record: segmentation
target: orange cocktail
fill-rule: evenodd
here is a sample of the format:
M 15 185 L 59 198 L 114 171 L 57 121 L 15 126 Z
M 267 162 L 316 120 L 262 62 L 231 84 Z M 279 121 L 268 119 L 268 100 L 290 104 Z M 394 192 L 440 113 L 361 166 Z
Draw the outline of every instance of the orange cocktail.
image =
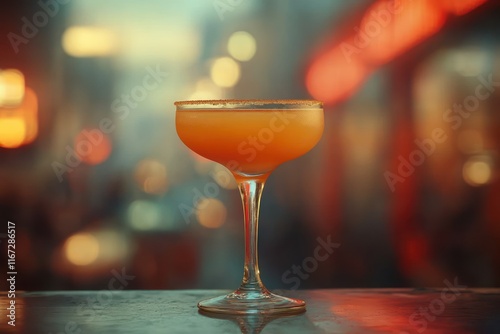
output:
M 237 181 L 243 204 L 243 210 L 245 237 L 245 259 L 242 284 L 238 289 L 230 294 L 213 298 L 199 302 L 198 307 L 203 311 L 233 314 L 291 314 L 305 311 L 305 302 L 298 299 L 284 297 L 269 292 L 261 281 L 258 263 L 257 240 L 260 199 L 265 182 L 270 173 L 280 164 L 303 155 L 315 146 L 322 135 L 324 124 L 322 102 L 307 100 L 212 100 L 210 101 L 186 101 L 176 102 L 176 129 L 181 140 L 193 151 L 206 158 L 225 165 L 233 174 Z
M 307 109 L 307 105 L 300 105 L 301 109 L 198 109 L 179 111 L 176 117 L 176 126 L 179 137 L 189 148 L 204 157 L 222 164 L 232 171 L 245 175 L 267 174 L 283 162 L 297 158 L 310 150 L 320 139 L 323 129 L 323 110 L 316 108 Z

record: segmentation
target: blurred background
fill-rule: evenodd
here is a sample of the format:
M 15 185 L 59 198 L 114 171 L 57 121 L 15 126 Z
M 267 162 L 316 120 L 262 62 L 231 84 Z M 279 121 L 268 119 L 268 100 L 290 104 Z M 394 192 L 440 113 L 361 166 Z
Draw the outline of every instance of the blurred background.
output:
M 313 98 L 325 102 L 325 131 L 321 143 L 309 153 L 278 168 L 268 180 L 261 205 L 259 262 L 264 283 L 271 289 L 442 286 L 445 279 L 469 286 L 500 286 L 500 188 L 498 152 L 500 148 L 500 20 L 500 2 L 493 0 L 412 0 L 300 1 L 228 0 L 150 1 L 45 0 L 2 2 L 0 12 L 0 243 L 2 268 L 7 261 L 7 220 L 16 223 L 17 288 L 27 290 L 105 289 L 116 271 L 133 276 L 126 289 L 158 289 L 237 288 L 243 273 L 243 235 L 241 202 L 233 180 L 225 169 L 191 152 L 176 136 L 174 101 L 191 99 L 254 98 Z M 340 245 L 324 258 L 314 258 L 316 248 L 329 241 Z M 5 282 L 6 270 L 0 271 L 0 280 Z

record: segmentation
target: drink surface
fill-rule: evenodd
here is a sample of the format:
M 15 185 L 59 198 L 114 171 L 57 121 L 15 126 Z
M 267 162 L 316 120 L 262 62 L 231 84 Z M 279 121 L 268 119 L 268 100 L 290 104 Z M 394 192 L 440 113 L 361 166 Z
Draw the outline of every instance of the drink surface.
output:
M 323 111 L 320 107 L 315 109 L 264 109 L 246 110 L 242 109 L 234 110 L 227 109 L 187 110 L 178 110 L 176 114 L 176 129 L 181 140 L 193 151 L 206 158 L 222 164 L 232 171 L 245 175 L 258 175 L 270 172 L 282 163 L 296 158 L 306 153 L 315 146 L 321 137 L 324 124 Z

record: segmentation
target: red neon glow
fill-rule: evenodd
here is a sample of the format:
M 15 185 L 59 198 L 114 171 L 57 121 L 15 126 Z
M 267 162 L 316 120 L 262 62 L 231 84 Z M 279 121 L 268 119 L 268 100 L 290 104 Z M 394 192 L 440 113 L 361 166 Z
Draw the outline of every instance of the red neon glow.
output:
M 454 0 L 441 0 L 434 3 L 439 6 L 444 10 L 454 14 L 458 16 L 464 15 L 468 13 L 474 9 L 487 2 L 487 0 L 462 0 L 458 1 Z
M 354 25 L 351 33 L 313 60 L 306 74 L 306 86 L 310 94 L 316 99 L 321 100 L 327 104 L 335 103 L 351 96 L 359 87 L 370 73 L 379 67 L 387 63 L 438 32 L 444 25 L 448 15 L 463 15 L 487 1 L 488 0 L 442 0 L 396 1 L 378 0 L 364 13 L 363 17 L 358 25 Z
M 363 53 L 367 61 L 376 66 L 385 64 L 439 31 L 445 23 L 446 16 L 427 0 L 406 2 L 393 17 L 389 25 L 385 28 L 382 27 L 378 36 L 374 36 L 370 44 Z
M 350 96 L 359 86 L 368 73 L 361 63 L 357 60 L 346 57 L 339 47 L 329 53 L 321 56 L 311 66 L 306 76 L 306 84 L 309 91 L 315 99 L 325 102 L 331 102 L 344 99 Z

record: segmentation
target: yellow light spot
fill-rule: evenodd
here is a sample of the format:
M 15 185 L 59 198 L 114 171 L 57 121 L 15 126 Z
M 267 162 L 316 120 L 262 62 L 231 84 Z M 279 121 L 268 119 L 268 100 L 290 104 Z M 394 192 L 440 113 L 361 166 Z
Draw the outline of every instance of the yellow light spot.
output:
M 491 180 L 492 174 L 492 169 L 491 164 L 484 160 L 480 160 L 476 158 L 472 158 L 464 164 L 463 171 L 463 176 L 465 181 L 470 185 L 474 186 L 478 186 L 486 184 Z
M 20 71 L 13 69 L 7 69 L 9 70 L 0 71 L 0 106 L 12 107 L 20 104 L 23 100 L 25 92 L 25 82 L 24 75 Z
M 79 233 L 74 235 L 67 239 L 64 245 L 64 251 L 67 258 L 71 263 L 75 265 L 82 266 L 88 265 L 94 262 L 97 258 L 99 254 L 99 245 L 98 241 L 92 234 L 86 233 Z
M 217 228 L 221 227 L 224 223 L 227 215 L 227 211 L 225 206 L 220 200 L 213 198 L 203 198 L 196 206 L 196 216 L 199 223 L 203 226 L 209 228 Z
M 227 48 L 230 55 L 236 59 L 240 61 L 248 61 L 253 58 L 256 52 L 256 42 L 254 37 L 249 33 L 245 31 L 239 31 L 232 34 L 229 38 Z
M 104 28 L 93 27 L 75 26 L 67 29 L 63 34 L 62 43 L 63 48 L 66 53 L 74 57 L 91 57 L 108 56 L 116 53 L 118 46 L 117 38 L 113 32 Z
M 236 189 L 237 187 L 237 183 L 232 173 L 226 168 L 219 164 L 216 164 L 210 174 L 217 184 L 223 188 L 228 189 Z
M 0 147 L 9 148 L 16 148 L 22 145 L 26 135 L 26 124 L 24 120 L 20 118 L 16 117 L 17 118 L 12 117 L 10 118 L 0 118 Z
M 232 59 L 228 57 L 223 57 L 215 60 L 211 67 L 211 78 L 215 84 L 221 87 L 233 87 L 238 81 L 240 77 L 240 67 L 238 63 Z
M 165 166 L 159 162 L 155 160 L 150 159 L 146 159 L 139 162 L 136 168 L 135 173 L 135 177 L 136 181 L 143 191 L 150 194 L 162 194 L 166 192 L 167 188 L 167 172 Z

